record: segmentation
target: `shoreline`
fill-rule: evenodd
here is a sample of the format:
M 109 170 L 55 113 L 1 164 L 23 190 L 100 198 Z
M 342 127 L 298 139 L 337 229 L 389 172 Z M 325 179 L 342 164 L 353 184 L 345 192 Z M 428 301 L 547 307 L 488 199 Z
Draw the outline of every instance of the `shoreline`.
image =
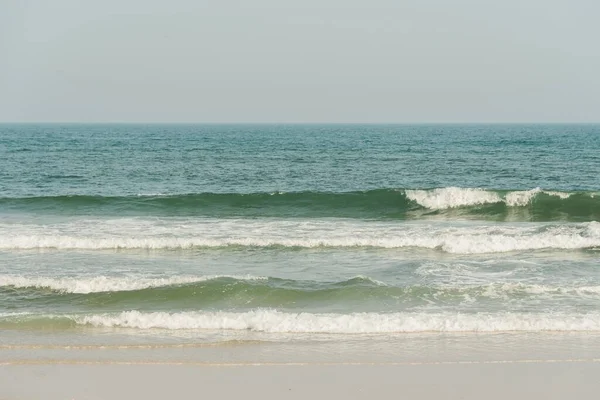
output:
M 133 360 L 129 361 L 109 360 L 102 360 L 98 361 L 70 359 L 36 360 L 18 360 L 0 361 L 0 367 L 13 366 L 77 365 L 100 366 L 114 365 L 121 366 L 182 366 L 205 367 L 306 367 L 314 366 L 325 367 L 360 366 L 394 367 L 407 366 L 463 365 L 543 364 L 599 363 L 600 358 L 578 359 L 538 359 L 496 360 L 472 360 L 438 361 L 372 362 L 365 361 L 347 362 L 224 362 L 176 361 L 147 361 Z
M 570 333 L 403 335 L 392 337 L 339 337 L 329 340 L 292 340 L 285 342 L 238 341 L 215 343 L 200 343 L 191 338 L 182 343 L 124 343 L 99 331 L 94 341 L 102 339 L 105 344 L 79 343 L 61 335 L 45 344 L 33 343 L 35 338 L 13 337 L 13 343 L 0 346 L 0 400 L 131 399 L 197 398 L 201 397 L 234 399 L 240 397 L 267 399 L 342 398 L 346 399 L 379 398 L 438 399 L 562 399 L 570 397 L 593 398 L 600 388 L 600 334 Z

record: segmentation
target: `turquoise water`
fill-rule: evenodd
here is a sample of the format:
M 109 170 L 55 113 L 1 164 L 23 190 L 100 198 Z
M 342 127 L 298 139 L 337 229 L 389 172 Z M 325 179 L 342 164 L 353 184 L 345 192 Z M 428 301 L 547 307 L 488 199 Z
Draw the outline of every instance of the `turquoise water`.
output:
M 125 196 L 161 194 L 313 192 L 347 192 L 391 188 L 478 187 L 509 190 L 540 188 L 567 191 L 598 191 L 600 135 L 598 125 L 419 125 L 415 126 L 303 125 L 198 126 L 184 125 L 3 125 L 1 132 L 2 167 L 0 193 L 4 197 L 79 195 Z
M 93 335 L 107 328 L 126 335 L 173 334 L 186 332 L 196 338 L 262 334 L 337 334 L 417 332 L 600 331 L 600 125 L 4 125 L 0 126 L 0 330 L 39 332 L 49 329 Z

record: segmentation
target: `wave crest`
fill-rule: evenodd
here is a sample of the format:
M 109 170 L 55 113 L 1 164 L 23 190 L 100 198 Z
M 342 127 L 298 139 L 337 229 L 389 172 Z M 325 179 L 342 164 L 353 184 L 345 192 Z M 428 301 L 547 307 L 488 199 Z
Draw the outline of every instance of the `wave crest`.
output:
M 472 314 L 440 313 L 436 314 L 396 313 L 317 314 L 309 313 L 286 313 L 273 310 L 256 310 L 244 313 L 224 312 L 182 312 L 176 313 L 127 311 L 116 314 L 107 314 L 70 317 L 78 324 L 100 327 L 118 327 L 142 329 L 170 329 L 243 330 L 277 333 L 388 333 L 417 332 L 491 332 L 514 331 L 600 331 L 600 314 L 596 313 L 583 315 L 506 313 L 492 314 L 486 313 Z
M 466 213 L 478 218 L 487 219 L 512 218 L 537 221 L 562 220 L 590 221 L 600 218 L 600 196 L 594 192 L 562 192 L 536 188 L 529 190 L 497 190 L 476 188 L 446 187 L 431 189 L 379 189 L 350 192 L 320 192 L 204 193 L 170 195 L 162 193 L 110 197 L 85 195 L 18 198 L 0 198 L 0 206 L 5 209 L 39 213 L 78 215 L 132 216 L 137 215 L 177 216 L 242 217 L 330 217 L 353 218 L 419 219 L 428 211 L 442 212 L 449 218 L 459 209 L 462 217 Z M 528 208 L 518 212 L 518 208 Z
M 8 232 L 0 237 L 0 249 L 146 249 L 150 250 L 175 249 L 250 247 L 314 248 L 323 247 L 366 247 L 395 249 L 410 248 L 430 249 L 459 254 L 473 254 L 550 249 L 571 250 L 600 248 L 600 223 L 594 222 L 575 224 L 434 224 L 416 223 L 400 225 L 386 222 L 345 220 L 188 220 L 183 224 L 177 220 L 157 221 L 116 219 L 118 220 L 82 221 L 47 227 L 39 225 L 5 226 L 0 225 L 0 233 Z
M 567 199 L 571 196 L 571 193 L 552 191 L 545 191 L 539 188 L 521 191 L 510 191 L 506 192 L 489 190 L 478 188 L 447 187 L 427 190 L 405 190 L 407 198 L 426 208 L 434 210 L 443 210 L 453 208 L 486 204 L 503 203 L 510 207 L 522 207 L 530 204 L 537 194 L 541 194 L 557 197 L 562 200 Z
M 223 275 L 201 276 L 179 276 L 155 278 L 123 276 L 125 277 L 111 276 L 75 277 L 52 278 L 50 277 L 31 277 L 7 275 L 0 275 L 0 287 L 5 286 L 10 286 L 16 288 L 33 288 L 48 289 L 60 292 L 67 293 L 87 294 L 91 293 L 133 291 L 145 289 L 202 282 L 214 280 L 222 278 L 233 279 L 240 281 L 251 281 L 268 280 L 268 277 L 260 277 L 248 275 Z

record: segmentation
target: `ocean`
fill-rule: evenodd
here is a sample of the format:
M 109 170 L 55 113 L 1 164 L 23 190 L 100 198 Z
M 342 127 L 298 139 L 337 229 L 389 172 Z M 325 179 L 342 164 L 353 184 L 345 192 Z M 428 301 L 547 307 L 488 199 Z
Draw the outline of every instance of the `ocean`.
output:
M 371 125 L 5 124 L 0 125 L 0 340 L 7 351 L 21 345 L 91 345 L 255 343 L 279 343 L 324 341 L 353 343 L 364 338 L 394 342 L 394 338 L 475 334 L 485 339 L 516 332 L 532 336 L 553 333 L 597 335 L 600 326 L 600 125 L 482 125 Z

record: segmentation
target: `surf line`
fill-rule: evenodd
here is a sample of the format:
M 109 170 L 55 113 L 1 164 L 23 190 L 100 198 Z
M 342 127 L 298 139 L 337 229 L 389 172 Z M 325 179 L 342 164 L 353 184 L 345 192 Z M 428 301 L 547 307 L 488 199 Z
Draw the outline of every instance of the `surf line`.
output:
M 20 359 L 1 361 L 0 366 L 35 365 L 125 365 L 187 366 L 208 367 L 259 367 L 280 366 L 284 367 L 289 366 L 405 366 L 448 365 L 470 365 L 503 364 L 518 364 L 581 363 L 596 363 L 600 362 L 600 358 L 592 358 L 590 359 L 581 358 L 577 359 L 531 359 L 509 360 L 468 360 L 446 361 L 384 362 L 228 362 L 205 362 L 183 361 L 129 361 L 107 360 L 100 361 L 96 360 L 50 359 L 46 360 L 34 359 Z
M 266 342 L 255 340 L 231 340 L 232 341 L 202 343 L 166 344 L 112 345 L 0 345 L 0 350 L 69 350 L 112 350 L 116 349 L 120 350 L 131 349 L 140 349 L 144 350 L 159 349 L 199 348 L 228 347 L 242 346 L 252 344 L 260 344 Z

